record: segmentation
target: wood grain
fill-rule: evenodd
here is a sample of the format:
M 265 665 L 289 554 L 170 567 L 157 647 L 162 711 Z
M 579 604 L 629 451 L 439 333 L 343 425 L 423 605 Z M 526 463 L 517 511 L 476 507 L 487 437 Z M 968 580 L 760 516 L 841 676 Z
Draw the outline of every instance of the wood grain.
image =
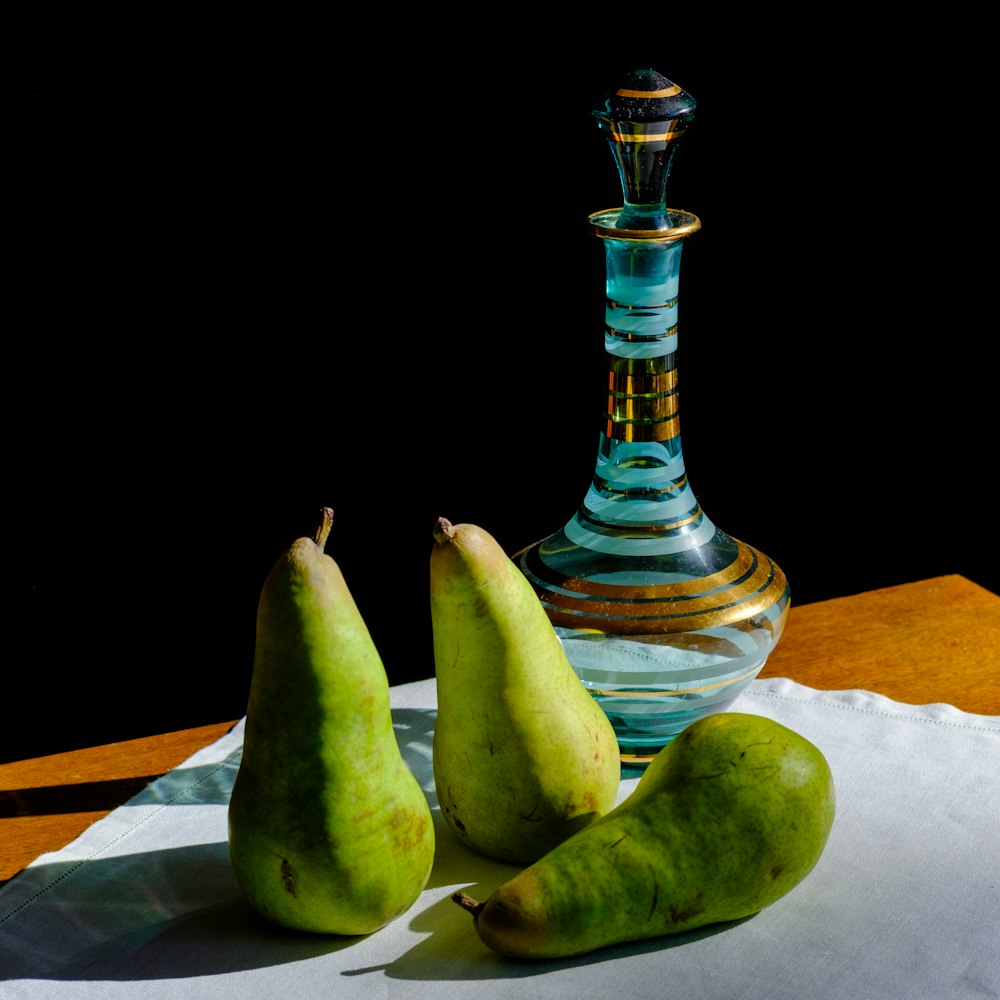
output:
M 949 703 L 969 713 L 1000 715 L 1000 597 L 961 576 L 950 575 L 792 608 L 782 637 L 759 676 L 786 676 L 812 687 L 828 690 L 859 688 L 874 691 L 908 704 Z
M 862 688 L 911 704 L 946 702 L 972 713 L 1000 715 L 1000 596 L 954 574 L 791 608 L 784 634 L 760 676 L 785 676 L 812 687 L 831 690 Z M 40 855 L 61 848 L 148 783 L 231 730 L 233 721 L 0 765 L 0 882 L 7 880 Z
M 142 789 L 146 784 L 183 762 L 196 751 L 220 738 L 234 726 L 236 720 L 0 765 L 0 883 L 7 880 L 36 857 L 65 846 L 89 826 Z

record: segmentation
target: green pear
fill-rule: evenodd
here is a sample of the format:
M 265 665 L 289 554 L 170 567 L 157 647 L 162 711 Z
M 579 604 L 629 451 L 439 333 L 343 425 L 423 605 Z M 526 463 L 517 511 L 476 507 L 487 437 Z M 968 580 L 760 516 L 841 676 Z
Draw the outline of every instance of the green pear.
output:
M 835 792 L 830 768 L 821 751 L 804 737 L 774 721 L 752 714 L 718 713 L 691 724 L 655 756 L 628 799 L 501 886 L 482 904 L 460 891 L 451 898 L 472 914 L 478 935 L 495 952 L 520 958 L 562 958 L 580 955 L 605 946 L 663 936 L 753 915 L 788 893 L 812 871 L 825 847 L 835 813 Z
M 455 524 L 439 517 L 433 532 L 435 542 L 430 562 L 432 632 L 438 705 L 432 753 L 435 788 L 443 817 L 459 839 L 482 855 L 508 862 L 528 864 L 614 807 L 622 773 L 616 736 L 606 715 L 576 675 L 534 589 L 491 534 L 474 524 Z
M 324 552 L 334 512 L 324 507 L 315 536 L 299 538 L 280 556 L 265 581 L 258 604 L 255 651 L 242 757 L 228 807 L 228 838 L 231 861 L 241 890 L 255 910 L 277 925 L 304 931 L 345 935 L 370 934 L 407 910 L 425 888 L 434 859 L 434 830 L 428 799 L 403 760 L 392 726 L 388 680 L 381 659 L 337 563 Z

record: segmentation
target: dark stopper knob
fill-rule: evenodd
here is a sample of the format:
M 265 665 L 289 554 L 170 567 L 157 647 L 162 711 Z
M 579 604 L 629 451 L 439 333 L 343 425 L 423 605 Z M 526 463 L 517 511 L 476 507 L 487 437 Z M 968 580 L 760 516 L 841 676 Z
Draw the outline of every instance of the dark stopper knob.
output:
M 643 69 L 632 72 L 609 94 L 603 104 L 593 112 L 601 130 L 607 139 L 618 169 L 624 196 L 624 207 L 614 228 L 629 230 L 659 230 L 671 227 L 666 204 L 666 188 L 677 144 L 694 115 L 696 102 L 690 95 L 655 70 Z

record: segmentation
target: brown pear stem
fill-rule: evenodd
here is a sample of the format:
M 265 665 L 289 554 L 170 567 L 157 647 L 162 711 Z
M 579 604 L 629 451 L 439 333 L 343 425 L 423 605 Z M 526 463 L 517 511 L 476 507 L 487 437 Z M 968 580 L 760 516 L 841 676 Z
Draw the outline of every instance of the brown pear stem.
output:
M 333 508 L 323 507 L 320 512 L 320 521 L 313 536 L 316 543 L 321 551 L 325 550 L 325 546 L 330 535 L 334 516 Z
M 451 900 L 476 917 L 482 910 L 485 904 L 478 902 L 463 891 L 460 891 L 453 894 Z
M 436 522 L 433 531 L 434 540 L 439 544 L 443 544 L 452 540 L 455 535 L 455 529 L 451 522 L 445 518 L 439 517 Z

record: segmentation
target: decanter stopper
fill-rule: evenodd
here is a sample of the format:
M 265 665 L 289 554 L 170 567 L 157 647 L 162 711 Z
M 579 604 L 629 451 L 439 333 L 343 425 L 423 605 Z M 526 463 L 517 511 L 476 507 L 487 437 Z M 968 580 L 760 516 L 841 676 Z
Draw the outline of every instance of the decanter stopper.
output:
M 694 116 L 696 102 L 689 94 L 655 70 L 643 69 L 628 74 L 593 113 L 615 159 L 624 193 L 624 206 L 612 228 L 643 231 L 669 229 L 673 224 L 666 203 L 666 189 L 677 144 Z

